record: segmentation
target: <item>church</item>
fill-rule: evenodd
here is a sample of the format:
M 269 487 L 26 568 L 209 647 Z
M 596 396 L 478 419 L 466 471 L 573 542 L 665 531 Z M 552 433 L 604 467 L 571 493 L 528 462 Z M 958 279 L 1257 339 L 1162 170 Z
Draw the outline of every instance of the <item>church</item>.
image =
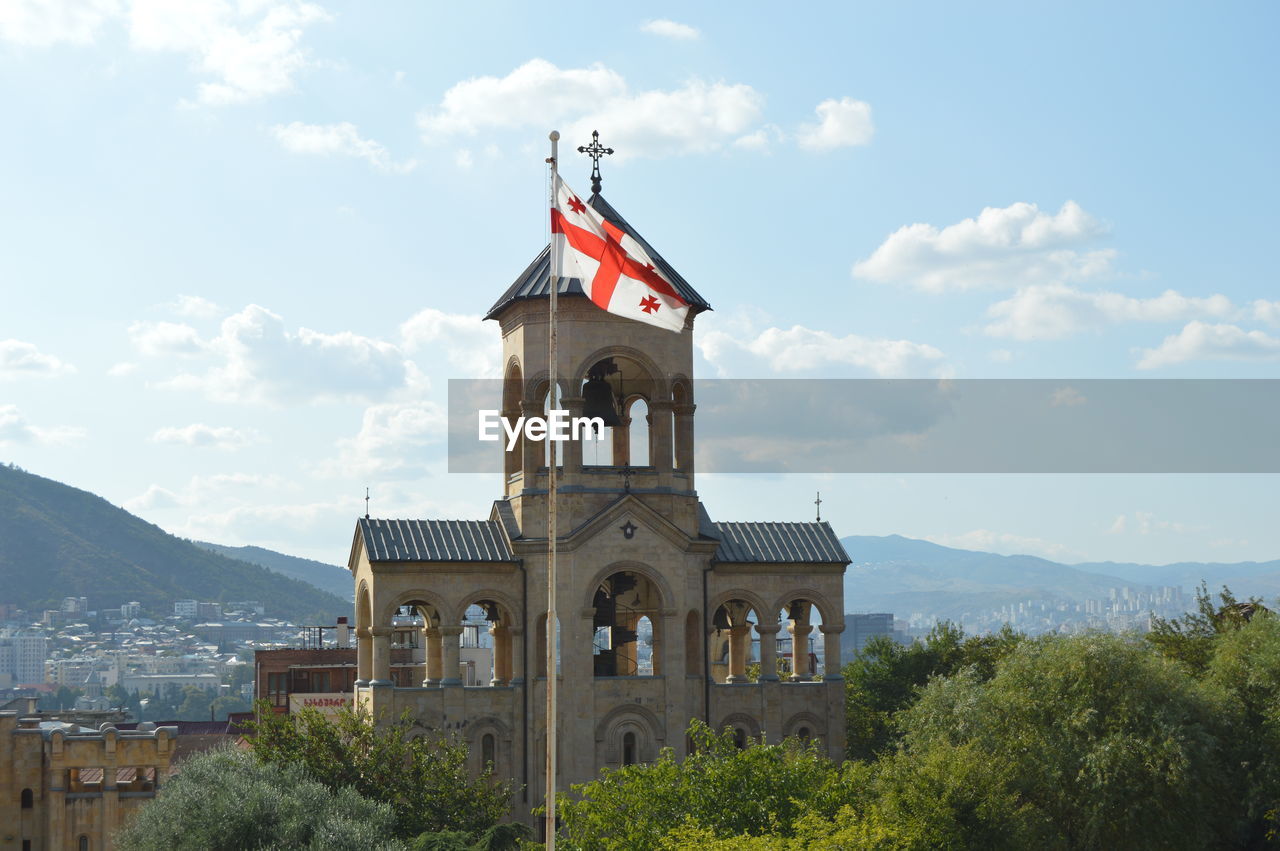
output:
M 588 206 L 640 245 L 690 308 L 679 334 L 606 312 L 586 297 L 580 280 L 562 278 L 558 295 L 559 407 L 574 417 L 602 414 L 608 426 L 604 440 L 561 442 L 556 507 L 558 624 L 547 626 L 549 444 L 524 438 L 494 450 L 503 485 L 487 519 L 359 519 L 348 563 L 356 586 L 357 703 L 378 718 L 394 720 L 407 711 L 422 729 L 455 733 L 467 741 L 475 770 L 491 763 L 497 776 L 515 781 L 515 815 L 543 802 L 547 675 L 558 677 L 557 788 L 589 781 L 602 769 L 653 760 L 663 747 L 687 754 L 686 730 L 694 718 L 736 737 L 774 743 L 790 736 L 813 741 L 835 761 L 844 758 L 844 687 L 840 672 L 841 633 L 844 628 L 843 574 L 850 558 L 826 522 L 729 522 L 714 519 L 694 488 L 696 386 L 693 379 L 693 325 L 710 306 L 602 196 L 597 169 Z M 550 245 L 488 309 L 503 345 L 502 417 L 544 416 L 551 393 L 549 362 Z M 422 662 L 409 682 L 392 678 L 391 651 L 406 622 L 416 625 Z M 460 674 L 478 635 L 488 649 L 480 678 Z M 547 629 L 559 634 L 559 669 L 546 671 Z

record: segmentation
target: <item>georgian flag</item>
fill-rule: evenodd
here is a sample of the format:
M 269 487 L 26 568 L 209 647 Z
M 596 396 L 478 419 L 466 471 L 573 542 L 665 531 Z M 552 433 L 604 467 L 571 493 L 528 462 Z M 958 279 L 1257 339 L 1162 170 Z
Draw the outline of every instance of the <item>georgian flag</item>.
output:
M 631 237 L 581 200 L 557 175 L 555 199 L 551 212 L 552 239 L 557 241 L 558 268 L 551 269 L 552 275 L 579 280 L 585 293 L 596 305 L 609 312 L 676 332 L 683 330 L 689 306 L 677 293 L 670 281 L 657 269 L 643 248 Z

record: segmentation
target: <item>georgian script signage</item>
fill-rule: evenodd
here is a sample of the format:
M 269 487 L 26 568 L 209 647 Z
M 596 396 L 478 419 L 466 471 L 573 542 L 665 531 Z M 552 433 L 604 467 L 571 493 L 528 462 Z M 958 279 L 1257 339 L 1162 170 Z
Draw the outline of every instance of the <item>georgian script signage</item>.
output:
M 289 713 L 295 713 L 304 708 L 310 708 L 327 715 L 334 715 L 343 707 L 352 708 L 352 695 L 343 693 L 297 693 L 289 695 Z

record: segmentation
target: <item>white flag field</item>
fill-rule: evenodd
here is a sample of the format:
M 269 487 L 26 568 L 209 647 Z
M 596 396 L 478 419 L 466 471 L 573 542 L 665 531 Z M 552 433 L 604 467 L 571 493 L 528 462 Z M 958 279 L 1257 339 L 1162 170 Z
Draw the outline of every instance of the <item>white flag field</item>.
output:
M 586 295 L 597 305 L 608 312 L 676 332 L 683 331 L 689 306 L 666 277 L 659 271 L 645 250 L 638 242 L 580 199 L 557 175 L 554 206 L 551 211 L 552 239 L 557 242 L 558 265 L 551 270 L 551 275 L 579 280 Z

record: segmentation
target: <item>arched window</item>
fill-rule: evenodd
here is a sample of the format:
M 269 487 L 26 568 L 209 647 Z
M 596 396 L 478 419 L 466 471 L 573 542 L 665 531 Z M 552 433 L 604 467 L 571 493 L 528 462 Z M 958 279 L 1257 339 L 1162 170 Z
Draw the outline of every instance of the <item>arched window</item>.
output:
M 606 578 L 596 590 L 593 598 L 592 649 L 594 675 L 598 677 L 661 675 L 661 634 L 657 616 L 662 607 L 659 592 L 654 583 L 640 572 L 620 571 Z
M 79 851 L 89 851 L 90 847 L 90 842 L 88 836 L 82 834 L 78 840 L 78 847 Z
M 748 736 L 747 732 L 744 728 L 739 726 L 734 728 L 734 744 L 739 749 L 746 749 Z
M 629 421 L 629 464 L 634 467 L 650 466 L 652 462 L 650 458 L 650 434 L 649 409 L 646 401 L 642 398 L 637 397 L 631 402 L 628 413 Z
M 801 726 L 797 731 L 797 737 L 804 742 L 808 742 L 811 737 L 810 729 L 806 726 Z
M 482 761 L 484 766 L 489 767 L 495 765 L 496 743 L 495 736 L 491 733 L 487 733 L 482 737 L 481 744 Z
M 629 731 L 624 734 L 622 743 L 623 747 L 622 762 L 623 765 L 633 765 L 638 763 L 636 733 Z
M 33 790 L 29 788 L 24 788 L 21 793 L 20 799 L 22 809 L 29 809 L 33 807 L 33 798 L 34 800 Z

